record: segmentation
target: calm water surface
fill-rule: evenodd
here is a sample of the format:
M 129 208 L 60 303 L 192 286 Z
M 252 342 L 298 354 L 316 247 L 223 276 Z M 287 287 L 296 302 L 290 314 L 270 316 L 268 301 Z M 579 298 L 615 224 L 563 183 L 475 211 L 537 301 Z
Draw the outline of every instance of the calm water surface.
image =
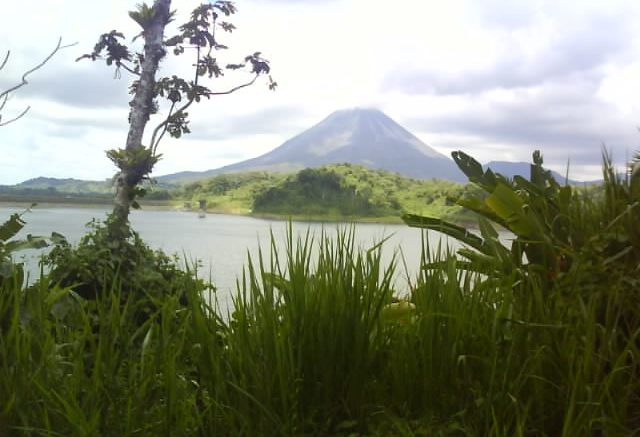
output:
M 199 270 L 199 275 L 206 278 L 210 277 L 223 295 L 235 291 L 236 279 L 241 276 L 249 254 L 255 257 L 260 246 L 267 255 L 272 232 L 280 246 L 284 244 L 288 223 L 284 221 L 267 220 L 241 216 L 210 214 L 203 218 L 192 212 L 142 210 L 133 212 L 131 216 L 132 225 L 151 247 L 161 249 L 170 254 L 174 253 L 191 260 L 199 260 L 202 265 Z M 421 230 L 401 225 L 356 224 L 356 244 L 365 249 L 387 237 L 383 247 L 384 262 L 390 262 L 394 255 L 405 257 L 407 270 L 399 261 L 395 283 L 398 289 L 407 289 L 406 275 L 413 277 L 418 269 L 421 247 Z M 104 207 L 87 208 L 37 207 L 23 216 L 28 225 L 21 231 L 23 236 L 28 234 L 47 236 L 53 231 L 63 234 L 71 242 L 77 242 L 87 230 L 85 225 L 93 219 L 104 219 L 108 210 Z M 347 228 L 349 224 L 294 222 L 293 226 L 294 234 L 302 236 L 308 231 L 317 238 L 322 232 L 335 237 L 338 228 Z M 33 276 L 37 271 L 37 255 L 42 252 L 28 251 L 24 255 Z M 430 243 L 437 244 L 443 237 L 443 244 L 458 245 L 452 240 L 447 242 L 446 237 L 434 232 L 429 232 Z M 0 206 L 0 222 L 14 212 L 21 212 L 21 208 Z

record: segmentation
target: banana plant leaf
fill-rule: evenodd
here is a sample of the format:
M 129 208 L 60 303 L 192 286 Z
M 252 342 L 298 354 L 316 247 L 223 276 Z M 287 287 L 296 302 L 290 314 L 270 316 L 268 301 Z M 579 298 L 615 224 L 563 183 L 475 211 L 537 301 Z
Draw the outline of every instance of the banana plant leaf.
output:
M 440 219 L 409 214 L 404 214 L 401 219 L 409 226 L 433 230 L 444 233 L 481 252 L 483 251 L 484 239 L 472 233 L 466 229 Z
M 478 185 L 488 192 L 491 192 L 499 182 L 508 183 L 508 181 L 505 177 L 498 173 L 494 173 L 491 169 L 484 170 L 481 164 L 472 157 L 461 151 L 452 151 L 452 157 L 457 165 L 464 174 L 468 177 L 470 181 Z
M 43 248 L 49 246 L 46 237 L 42 237 L 32 236 L 30 233 L 25 240 L 17 240 L 8 242 L 4 244 L 5 250 L 10 253 L 13 252 L 28 249 L 38 249 Z
M 525 208 L 525 204 L 521 197 L 517 195 L 512 188 L 500 183 L 486 200 L 486 204 L 507 224 L 507 228 L 520 237 L 531 239 L 539 239 L 540 229 L 539 223 L 535 220 L 535 216 L 528 214 Z
M 477 198 L 460 198 L 455 201 L 457 205 L 461 206 L 470 210 L 497 223 L 506 228 L 507 227 L 507 223 L 485 204 L 481 199 Z
M 20 214 L 16 213 L 11 215 L 9 219 L 0 225 L 0 243 L 5 242 L 13 237 L 24 227 L 25 223 Z

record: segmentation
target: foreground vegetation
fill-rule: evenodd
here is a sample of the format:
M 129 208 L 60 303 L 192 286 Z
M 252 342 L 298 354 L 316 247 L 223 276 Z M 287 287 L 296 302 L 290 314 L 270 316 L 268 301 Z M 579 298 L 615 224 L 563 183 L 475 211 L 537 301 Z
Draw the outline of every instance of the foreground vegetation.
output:
M 118 245 L 105 239 L 105 230 L 99 225 L 75 248 L 60 240 L 47 260 L 53 273 L 24 290 L 18 268 L 4 269 L 0 281 L 0 435 L 479 435 L 486 436 L 541 435 L 633 435 L 640 432 L 640 228 L 637 181 L 618 178 L 606 161 L 604 190 L 595 198 L 551 182 L 536 162 L 530 180 L 511 181 L 474 167 L 474 160 L 461 160 L 468 174 L 488 195 L 460 200 L 483 215 L 479 237 L 440 220 L 407 215 L 411 225 L 436 227 L 467 242 L 471 248 L 456 254 L 424 244 L 423 267 L 406 297 L 395 292 L 391 279 L 395 266 L 380 263 L 380 245 L 363 251 L 355 247 L 352 231 L 345 231 L 336 239 L 289 238 L 284 253 L 274 244 L 248 263 L 230 313 L 216 307 L 216 291 L 161 253 L 150 250 L 133 232 Z M 512 249 L 501 245 L 491 223 L 509 227 L 516 234 Z M 7 232 L 0 241 L 4 259 L 10 254 Z

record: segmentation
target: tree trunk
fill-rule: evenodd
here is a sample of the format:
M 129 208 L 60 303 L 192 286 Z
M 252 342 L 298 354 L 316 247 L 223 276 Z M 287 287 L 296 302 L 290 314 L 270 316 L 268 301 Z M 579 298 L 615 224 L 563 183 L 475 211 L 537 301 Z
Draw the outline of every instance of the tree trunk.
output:
M 125 150 L 128 155 L 134 156 L 144 148 L 142 141 L 145 128 L 153 109 L 153 101 L 155 94 L 156 74 L 160 60 L 165 56 L 164 39 L 164 30 L 169 20 L 171 0 L 155 0 L 152 10 L 152 16 L 143 30 L 144 48 L 144 58 L 141 63 L 140 75 L 134 96 L 130 103 L 129 128 Z M 130 212 L 131 204 L 134 199 L 134 189 L 142 180 L 145 175 L 144 166 L 136 165 L 129 165 L 122 168 L 116 179 L 116 192 L 114 202 L 113 218 L 120 228 L 128 228 L 128 217 Z

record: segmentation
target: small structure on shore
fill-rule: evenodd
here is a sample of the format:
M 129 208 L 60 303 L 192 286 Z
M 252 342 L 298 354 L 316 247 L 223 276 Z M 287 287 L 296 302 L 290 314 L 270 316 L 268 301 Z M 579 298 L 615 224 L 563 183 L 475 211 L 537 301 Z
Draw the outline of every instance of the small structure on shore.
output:
M 206 199 L 203 199 L 199 200 L 199 212 L 198 217 L 201 218 L 205 218 L 206 216 Z

